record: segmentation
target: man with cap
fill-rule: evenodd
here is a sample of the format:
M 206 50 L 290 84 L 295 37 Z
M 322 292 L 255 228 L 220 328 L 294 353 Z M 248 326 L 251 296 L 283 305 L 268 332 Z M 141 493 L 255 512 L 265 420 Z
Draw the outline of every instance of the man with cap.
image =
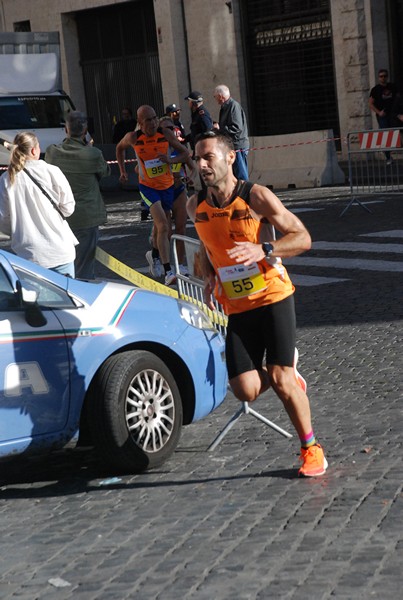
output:
M 193 149 L 194 149 L 196 137 L 200 134 L 209 131 L 213 128 L 213 122 L 209 113 L 203 104 L 203 98 L 201 93 L 197 91 L 191 91 L 189 95 L 184 100 L 188 100 L 192 118 L 190 128 L 190 133 L 186 140 L 189 141 Z
M 171 118 L 175 126 L 175 127 L 179 129 L 180 136 L 177 134 L 178 139 L 183 143 L 185 142 L 185 136 L 186 138 L 185 130 L 184 126 L 180 119 L 180 115 L 181 109 L 174 102 L 165 108 L 165 115 Z

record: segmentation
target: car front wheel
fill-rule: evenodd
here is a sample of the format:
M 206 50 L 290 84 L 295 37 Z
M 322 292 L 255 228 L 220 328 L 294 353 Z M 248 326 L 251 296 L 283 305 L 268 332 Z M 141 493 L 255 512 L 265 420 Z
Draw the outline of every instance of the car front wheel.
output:
M 104 459 L 114 467 L 124 471 L 139 472 L 159 466 L 169 458 L 174 451 L 179 440 L 182 423 L 182 404 L 178 387 L 169 369 L 159 357 L 149 351 L 135 350 L 115 355 L 106 360 L 98 372 L 91 396 L 89 409 L 91 434 L 96 447 Z

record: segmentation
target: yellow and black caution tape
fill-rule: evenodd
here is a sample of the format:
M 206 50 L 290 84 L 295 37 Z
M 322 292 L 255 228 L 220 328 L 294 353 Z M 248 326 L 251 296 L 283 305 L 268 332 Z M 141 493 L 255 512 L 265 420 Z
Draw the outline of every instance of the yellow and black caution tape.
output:
M 133 269 L 107 253 L 98 246 L 96 249 L 96 259 L 106 267 L 126 280 L 141 288 L 176 298 L 180 298 L 177 291 L 146 276 Z M 227 323 L 227 318 L 219 312 L 210 310 L 204 303 L 190 296 L 182 296 L 182 299 L 186 300 L 196 305 L 207 314 L 213 323 L 222 327 L 226 327 Z
M 103 250 L 97 246 L 96 251 L 96 259 L 102 264 L 128 281 L 141 288 L 147 289 L 152 291 L 177 298 L 178 298 L 178 292 L 146 276 L 131 268 L 112 256 L 108 254 Z

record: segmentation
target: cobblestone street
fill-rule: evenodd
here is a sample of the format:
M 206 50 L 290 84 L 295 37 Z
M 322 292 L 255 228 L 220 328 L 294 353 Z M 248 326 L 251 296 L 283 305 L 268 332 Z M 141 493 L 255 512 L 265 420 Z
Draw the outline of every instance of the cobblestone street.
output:
M 205 450 L 239 406 L 231 392 L 221 407 L 204 420 L 184 428 L 177 451 L 162 469 L 139 475 L 120 475 L 100 468 L 90 450 L 65 450 L 44 458 L 19 459 L 0 466 L 0 598 L 26 600 L 268 600 L 395 599 L 400 598 L 403 560 L 402 349 L 403 325 L 403 197 L 381 196 L 368 199 L 370 213 L 355 204 L 340 218 L 350 198 L 346 187 L 283 192 L 279 195 L 289 209 L 295 211 L 310 230 L 314 248 L 305 255 L 284 261 L 296 286 L 299 370 L 307 381 L 315 431 L 325 449 L 330 468 L 322 478 L 297 479 L 299 445 L 295 435 L 289 441 L 249 415 L 243 415 L 213 452 Z M 107 194 L 108 224 L 102 228 L 100 248 L 144 274 L 151 222 L 140 222 L 140 206 L 135 192 Z M 285 429 L 291 426 L 276 396 L 270 391 L 258 400 L 254 408 Z M 100 265 L 99 277 L 117 277 Z M 189 222 L 188 236 L 196 237 Z

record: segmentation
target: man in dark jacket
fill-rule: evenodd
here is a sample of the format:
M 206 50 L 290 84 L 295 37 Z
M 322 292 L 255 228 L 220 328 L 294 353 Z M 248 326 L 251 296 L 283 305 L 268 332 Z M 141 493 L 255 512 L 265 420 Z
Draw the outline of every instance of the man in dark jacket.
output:
M 75 211 L 67 220 L 79 242 L 76 248 L 75 270 L 77 278 L 86 279 L 95 279 L 95 252 L 99 236 L 99 225 L 105 223 L 107 217 L 106 210 L 99 186 L 99 179 L 110 174 L 110 167 L 106 162 L 100 150 L 87 143 L 86 139 L 87 129 L 87 117 L 79 111 L 73 111 L 67 116 L 66 123 L 67 138 L 60 145 L 52 145 L 47 148 L 45 156 L 46 162 L 58 166 L 69 181 L 76 202 Z
M 211 130 L 213 126 L 212 119 L 208 111 L 203 104 L 203 98 L 201 93 L 197 91 L 192 91 L 184 100 L 188 100 L 191 113 L 191 118 L 190 133 L 185 140 L 190 142 L 192 149 L 194 149 L 196 137 L 200 134 Z
M 249 144 L 248 129 L 245 114 L 240 104 L 230 96 L 230 89 L 225 85 L 220 85 L 215 88 L 214 97 L 220 106 L 219 120 L 218 127 L 221 132 L 227 134 L 232 140 L 236 154 L 236 158 L 233 167 L 233 173 L 237 179 L 248 180 L 248 174 L 247 157 L 249 149 Z

